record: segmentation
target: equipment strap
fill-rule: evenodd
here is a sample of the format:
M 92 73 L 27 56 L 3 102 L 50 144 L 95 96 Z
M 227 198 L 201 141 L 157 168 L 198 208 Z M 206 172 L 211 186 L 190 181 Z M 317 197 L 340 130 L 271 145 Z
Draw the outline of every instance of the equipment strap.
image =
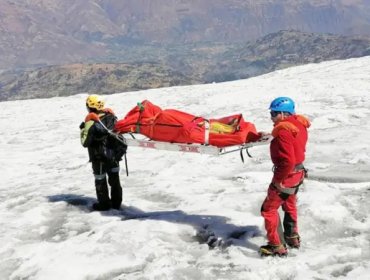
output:
M 209 138 L 210 128 L 210 124 L 208 120 L 204 120 L 205 133 L 205 137 L 204 144 L 207 145 L 209 144 Z
M 107 128 L 99 119 L 98 121 L 102 126 L 108 133 L 110 135 L 117 139 L 120 142 L 125 145 L 127 145 L 127 141 L 126 140 L 122 135 L 115 133 Z M 129 174 L 128 169 L 128 165 L 127 161 L 126 152 L 124 155 L 126 171 L 126 175 L 128 176 Z
M 140 122 L 142 113 L 144 110 L 144 105 L 140 102 L 138 102 L 137 105 L 139 109 L 139 114 L 138 119 L 136 123 L 136 128 L 135 132 L 138 133 L 140 133 L 140 128 L 141 124 Z
M 304 177 L 307 178 L 308 176 L 308 169 L 306 169 L 304 165 L 302 164 L 304 163 L 299 163 L 301 164 L 297 164 L 295 167 L 295 171 L 299 171 L 303 170 L 304 172 Z
M 292 195 L 297 193 L 300 185 L 302 185 L 303 181 L 303 179 L 298 185 L 291 187 L 286 188 L 282 188 L 277 186 L 272 183 L 271 182 L 271 186 L 277 190 L 281 193 L 288 194 L 288 195 Z

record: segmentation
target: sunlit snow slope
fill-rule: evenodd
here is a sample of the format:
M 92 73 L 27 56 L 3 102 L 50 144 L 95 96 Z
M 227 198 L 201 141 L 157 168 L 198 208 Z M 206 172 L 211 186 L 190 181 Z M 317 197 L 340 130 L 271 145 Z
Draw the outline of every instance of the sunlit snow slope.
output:
M 111 95 L 106 97 L 107 104 L 122 118 L 137 102 L 147 99 L 164 108 L 172 108 L 207 117 L 220 117 L 240 112 L 261 131 L 271 131 L 272 125 L 268 109 L 270 101 L 277 96 L 290 96 L 297 102 L 297 112 L 307 115 L 312 121 L 306 164 L 310 175 L 299 194 L 299 222 L 302 245 L 301 250 L 291 250 L 287 258 L 262 259 L 257 255 L 258 247 L 265 244 L 263 221 L 260 215 L 260 207 L 272 176 L 268 145 L 249 150 L 254 157 L 242 164 L 238 152 L 219 157 L 135 148 L 128 149 L 129 178 L 125 176 L 124 163 L 121 164 L 121 180 L 124 187 L 124 211 L 90 212 L 88 207 L 96 200 L 91 167 L 87 160 L 87 151 L 80 145 L 78 126 L 85 116 L 85 94 L 62 98 L 5 102 L 1 103 L 0 131 L 0 223 L 0 279 L 254 279 L 369 279 L 370 271 L 370 70 L 370 57 L 342 61 L 335 61 L 292 68 L 251 79 L 219 84 L 168 88 Z M 227 248 L 210 250 L 195 239 L 196 230 L 207 226 L 219 236 L 225 238 L 232 232 L 242 230 L 247 232 Z

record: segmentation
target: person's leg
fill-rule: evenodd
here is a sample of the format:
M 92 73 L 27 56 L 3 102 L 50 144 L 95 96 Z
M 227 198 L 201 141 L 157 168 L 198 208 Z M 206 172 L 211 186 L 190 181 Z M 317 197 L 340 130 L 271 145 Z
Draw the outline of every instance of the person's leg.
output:
M 283 225 L 285 234 L 290 236 L 294 233 L 298 233 L 298 225 L 297 208 L 296 204 L 297 198 L 295 194 L 292 194 L 285 200 L 282 206 L 284 213 L 285 211 Z
M 265 220 L 265 227 L 267 234 L 268 244 L 260 247 L 259 253 L 263 256 L 286 256 L 288 252 L 285 246 L 284 238 L 282 234 L 282 229 L 279 215 L 278 210 L 283 202 L 276 189 L 275 189 L 270 185 L 267 196 L 261 207 L 261 213 Z
M 111 187 L 111 202 L 112 208 L 116 209 L 120 209 L 122 201 L 122 188 L 120 183 L 119 172 L 119 164 L 120 163 L 116 162 L 114 164 L 110 165 L 110 167 L 108 173 L 108 182 Z
M 278 245 L 282 244 L 278 231 L 278 228 L 280 223 L 280 219 L 278 211 L 279 208 L 283 202 L 278 193 L 275 189 L 270 186 L 268 190 L 268 194 L 262 205 L 261 209 L 261 213 L 264 218 L 265 222 L 265 227 L 267 234 L 268 243 L 272 245 Z
M 97 196 L 98 203 L 93 204 L 94 211 L 95 210 L 102 211 L 111 209 L 111 204 L 108 193 L 108 188 L 107 184 L 105 166 L 103 162 L 101 161 L 95 161 L 93 162 L 92 163 L 93 171 L 95 179 L 96 196 Z
M 285 239 L 287 244 L 291 247 L 299 248 L 300 244 L 300 240 L 298 232 L 298 222 L 297 207 L 296 203 L 297 199 L 296 194 L 292 194 L 294 195 L 289 195 L 289 196 L 284 202 L 282 206 L 283 209 L 285 213 L 284 216 L 284 220 L 283 224 L 284 228 L 284 233 Z

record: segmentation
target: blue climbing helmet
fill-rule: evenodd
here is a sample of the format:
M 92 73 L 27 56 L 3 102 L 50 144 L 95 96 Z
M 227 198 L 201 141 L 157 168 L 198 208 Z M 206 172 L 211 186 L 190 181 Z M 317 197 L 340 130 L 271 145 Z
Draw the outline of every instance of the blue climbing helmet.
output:
M 291 98 L 287 97 L 278 97 L 271 102 L 269 109 L 272 111 L 283 112 L 287 112 L 291 114 L 295 114 L 295 104 L 293 100 Z

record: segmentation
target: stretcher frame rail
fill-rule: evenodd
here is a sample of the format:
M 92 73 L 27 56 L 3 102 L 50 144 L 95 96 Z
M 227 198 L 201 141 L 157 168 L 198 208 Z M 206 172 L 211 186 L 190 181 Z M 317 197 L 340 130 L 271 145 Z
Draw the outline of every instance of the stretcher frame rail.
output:
M 179 152 L 192 153 L 205 154 L 214 156 L 218 156 L 247 149 L 257 146 L 266 145 L 270 143 L 272 139 L 272 135 L 265 135 L 258 140 L 259 141 L 245 143 L 240 145 L 236 145 L 223 147 L 218 147 L 210 145 L 190 143 L 174 143 L 159 141 L 152 140 L 147 138 L 143 139 L 131 138 L 127 138 L 130 134 L 133 138 L 133 134 L 130 133 L 129 135 L 124 134 L 120 134 L 121 138 L 126 145 L 130 147 L 139 147 L 147 149 L 162 150 Z

